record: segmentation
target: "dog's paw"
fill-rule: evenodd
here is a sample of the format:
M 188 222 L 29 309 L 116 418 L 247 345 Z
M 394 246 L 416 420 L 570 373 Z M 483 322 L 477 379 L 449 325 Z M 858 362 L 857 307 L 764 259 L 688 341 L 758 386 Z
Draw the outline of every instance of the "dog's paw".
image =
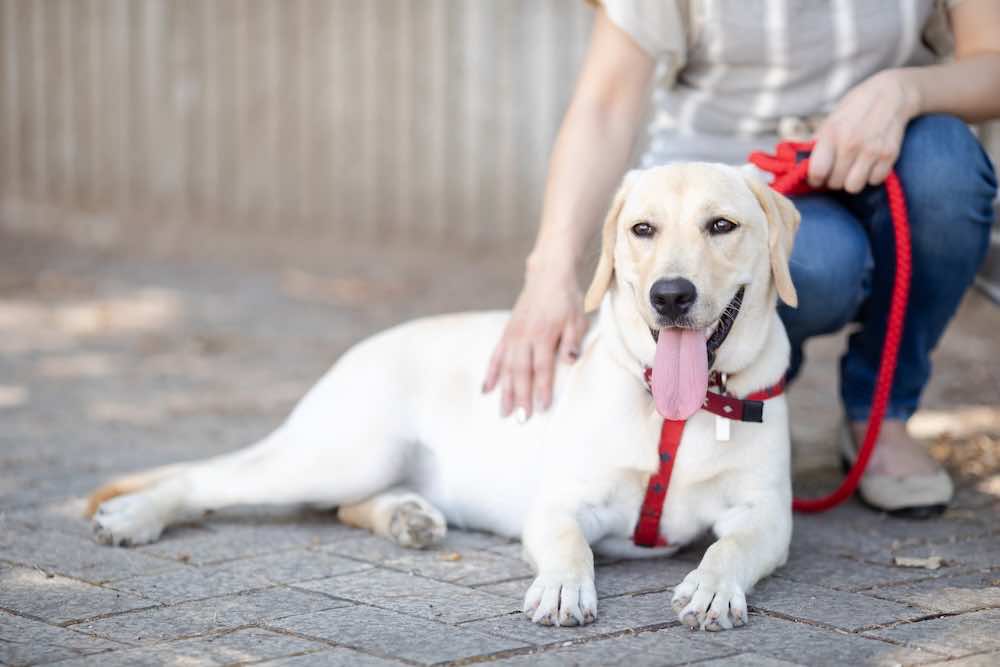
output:
M 114 498 L 102 503 L 93 517 L 93 529 L 97 540 L 102 543 L 117 546 L 135 546 L 153 542 L 159 538 L 165 526 L 162 512 L 152 500 L 139 493 Z
M 540 575 L 534 581 L 525 595 L 523 612 L 531 621 L 542 625 L 571 626 L 585 625 L 597 620 L 597 595 L 593 579 L 589 577 L 581 577 L 550 575 Z
M 439 511 L 422 499 L 416 498 L 399 503 L 394 509 L 390 518 L 389 531 L 392 538 L 400 546 L 419 549 L 428 547 L 441 541 L 445 536 L 447 529 L 445 518 Z
M 748 621 L 747 603 L 742 588 L 730 580 L 707 571 L 696 569 L 688 574 L 683 581 L 675 590 L 672 600 L 672 606 L 680 621 L 692 629 L 700 629 L 710 631 L 719 631 L 745 625 Z

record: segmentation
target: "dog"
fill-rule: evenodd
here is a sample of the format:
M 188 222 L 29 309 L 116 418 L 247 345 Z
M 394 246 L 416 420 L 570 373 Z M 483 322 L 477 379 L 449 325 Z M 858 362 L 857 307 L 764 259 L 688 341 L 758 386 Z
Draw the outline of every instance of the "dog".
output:
M 524 596 L 524 614 L 538 624 L 572 626 L 594 622 L 598 612 L 593 551 L 619 558 L 666 556 L 711 530 L 718 538 L 676 589 L 671 606 L 686 625 L 707 630 L 728 629 L 748 622 L 746 591 L 785 562 L 791 535 L 790 451 L 786 400 L 781 394 L 764 402 L 763 423 L 727 422 L 729 437 L 717 438 L 717 417 L 702 408 L 710 360 L 730 396 L 741 397 L 781 381 L 789 360 L 789 342 L 776 311 L 777 299 L 796 305 L 787 261 L 800 217 L 791 203 L 741 168 L 695 162 L 628 172 L 603 224 L 601 255 L 584 303 L 593 320 L 576 363 L 557 369 L 551 409 L 522 424 L 499 416 L 498 396 L 481 394 L 478 382 L 510 313 L 466 313 L 411 321 L 368 338 L 346 352 L 273 433 L 246 449 L 202 461 L 171 465 L 112 482 L 94 493 L 90 505 L 98 541 L 123 546 L 153 542 L 171 524 L 194 514 L 242 504 L 306 504 L 338 508 L 338 519 L 409 547 L 424 547 L 443 539 L 448 525 L 522 538 L 525 556 L 538 574 Z M 654 531 L 661 539 L 650 547 L 636 544 L 636 525 L 662 459 L 657 448 L 665 418 L 686 420 Z M 715 350 L 710 345 L 725 322 L 728 335 Z

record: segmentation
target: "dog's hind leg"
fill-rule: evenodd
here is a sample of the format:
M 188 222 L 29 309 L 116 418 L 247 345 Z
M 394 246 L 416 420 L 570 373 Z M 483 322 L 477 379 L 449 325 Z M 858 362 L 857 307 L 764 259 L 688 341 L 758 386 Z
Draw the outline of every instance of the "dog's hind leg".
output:
M 424 548 L 441 541 L 446 533 L 446 521 L 443 515 L 425 499 L 417 494 L 404 489 L 394 489 L 355 504 L 341 506 L 338 511 L 338 518 L 344 523 L 355 527 L 367 529 L 378 535 L 385 537 L 404 547 L 415 548 Z
M 120 546 L 142 544 L 155 541 L 169 524 L 207 511 L 248 504 L 322 504 L 330 506 L 357 502 L 399 482 L 400 469 L 386 462 L 391 458 L 391 447 L 370 447 L 371 456 L 359 458 L 354 447 L 325 447 L 301 446 L 287 433 L 280 429 L 265 440 L 249 448 L 201 462 L 186 464 L 178 468 L 176 473 L 155 480 L 147 487 L 103 502 L 94 515 L 94 529 L 99 541 Z

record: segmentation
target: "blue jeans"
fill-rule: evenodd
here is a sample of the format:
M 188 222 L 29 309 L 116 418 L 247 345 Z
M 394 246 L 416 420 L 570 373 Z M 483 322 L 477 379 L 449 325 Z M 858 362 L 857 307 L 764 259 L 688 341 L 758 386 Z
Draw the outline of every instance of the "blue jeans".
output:
M 909 123 L 895 169 L 905 190 L 912 237 L 913 270 L 909 301 L 887 418 L 906 419 L 915 411 L 931 373 L 931 353 L 953 316 L 988 248 L 997 184 L 991 162 L 968 127 L 955 117 L 929 114 Z M 794 377 L 803 363 L 803 343 L 810 337 L 835 332 L 854 321 L 861 325 L 850 337 L 840 365 L 841 396 L 848 419 L 860 422 L 868 417 L 883 342 L 894 271 L 894 238 L 883 187 L 870 187 L 858 194 L 834 193 L 813 194 L 794 198 L 802 219 L 790 261 L 791 274 L 799 296 L 799 308 L 778 307 L 793 346 L 789 377 Z

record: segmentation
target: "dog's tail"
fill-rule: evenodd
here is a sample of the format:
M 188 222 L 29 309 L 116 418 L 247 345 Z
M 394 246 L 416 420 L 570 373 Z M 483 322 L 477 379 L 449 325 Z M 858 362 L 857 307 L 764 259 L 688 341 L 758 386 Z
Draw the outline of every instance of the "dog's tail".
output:
M 148 487 L 163 479 L 180 471 L 189 464 L 181 464 L 167 465 L 136 473 L 115 479 L 101 486 L 89 496 L 84 516 L 92 517 L 103 502 L 118 496 L 136 492 Z

